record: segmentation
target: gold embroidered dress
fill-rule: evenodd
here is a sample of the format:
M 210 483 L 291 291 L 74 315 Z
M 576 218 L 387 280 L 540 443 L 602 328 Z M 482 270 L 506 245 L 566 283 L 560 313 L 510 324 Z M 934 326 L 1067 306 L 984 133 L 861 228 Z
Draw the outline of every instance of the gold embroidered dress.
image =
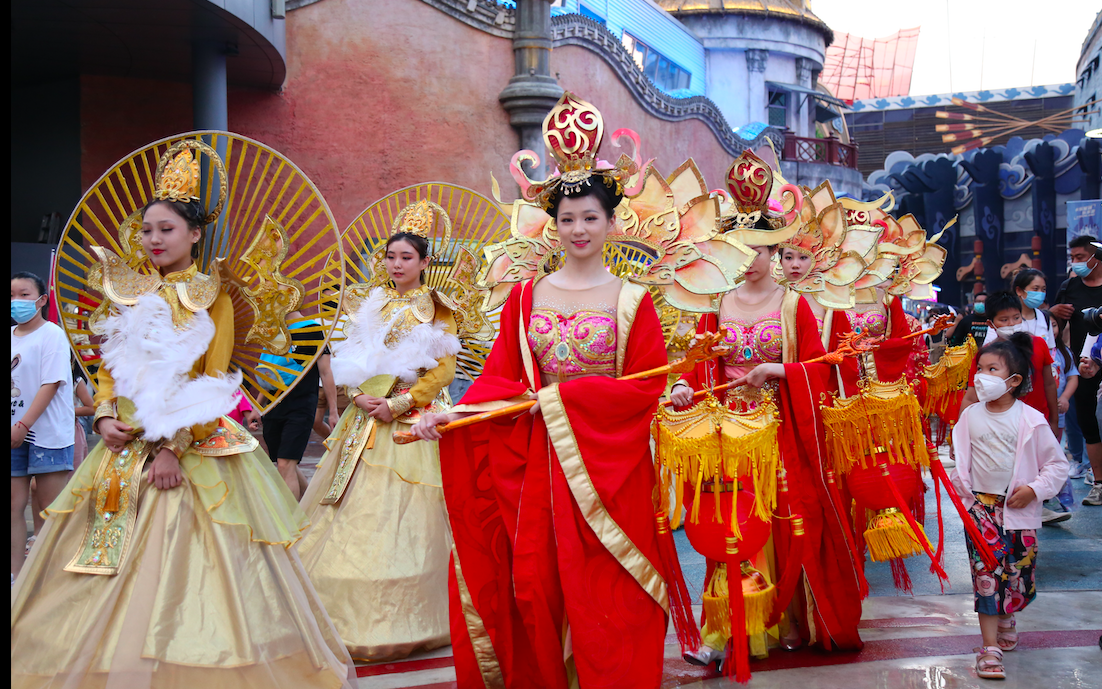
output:
M 162 441 L 145 441 L 141 433 L 116 455 L 102 441 L 92 450 L 56 501 L 47 508 L 48 519 L 11 593 L 12 677 L 13 687 L 200 687 L 208 689 L 245 687 L 349 687 L 350 662 L 292 546 L 309 523 L 270 462 L 246 430 L 218 412 L 224 392 L 237 390 L 241 375 L 226 375 L 234 345 L 234 307 L 218 278 L 190 269 L 162 277 L 123 270 L 119 280 L 119 257 L 96 246 L 104 272 L 104 292 L 113 305 L 98 380 L 96 419 L 113 416 L 136 428 L 172 428 Z M 163 447 L 178 455 L 183 480 L 178 487 L 162 491 L 147 481 L 148 465 Z M 180 395 L 168 387 L 142 385 L 176 365 Z M 217 388 L 195 410 L 199 387 Z M 176 424 L 205 413 L 210 422 Z
M 349 288 L 344 301 L 351 303 L 345 341 L 334 343 L 332 364 L 336 383 L 349 386 L 349 398 L 362 392 L 387 399 L 395 421 L 380 423 L 354 404 L 349 406 L 326 443 L 329 450 L 301 501 L 312 523 L 300 546 L 303 562 L 353 659 L 372 661 L 405 657 L 414 651 L 435 648 L 449 644 L 448 603 L 448 569 L 451 544 L 444 501 L 437 443 L 423 442 L 397 445 L 391 437 L 396 430 L 408 430 L 422 410 L 443 411 L 449 406 L 446 387 L 454 377 L 459 346 L 455 317 L 427 285 L 401 296 L 389 287 L 376 287 L 363 299 L 366 286 Z

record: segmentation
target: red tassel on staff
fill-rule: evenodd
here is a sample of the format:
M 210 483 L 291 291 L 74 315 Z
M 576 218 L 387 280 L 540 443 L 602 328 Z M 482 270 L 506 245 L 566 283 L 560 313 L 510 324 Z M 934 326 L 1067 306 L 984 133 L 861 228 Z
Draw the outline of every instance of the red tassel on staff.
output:
M 689 650 L 697 652 L 701 645 L 701 634 L 692 612 L 692 602 L 679 562 L 668 519 L 665 513 L 657 513 L 655 517 L 658 528 L 658 541 L 660 557 L 665 570 L 670 608 L 670 613 L 683 656 Z
M 989 571 L 994 571 L 1000 566 L 989 546 L 980 534 L 978 529 L 951 483 L 939 458 L 931 455 L 930 462 L 931 472 L 936 474 L 943 484 L 946 493 L 956 508 L 962 520 L 965 531 Z
M 890 561 L 890 568 L 892 573 L 894 586 L 898 590 L 913 595 L 913 586 L 903 558 L 892 558 Z
M 55 324 L 61 325 L 60 311 L 57 300 L 54 295 L 56 283 L 58 255 L 56 249 L 51 249 L 51 257 L 48 290 L 49 297 L 48 304 L 47 320 Z
M 939 488 L 939 480 L 936 474 L 931 472 L 932 482 L 936 500 L 937 521 L 938 533 L 938 542 L 935 554 L 935 559 L 939 565 L 944 565 L 944 530 L 941 494 Z M 931 454 L 936 455 L 936 447 L 932 444 L 928 444 L 927 449 Z
M 748 639 L 746 631 L 745 606 L 742 587 L 741 566 L 741 559 L 738 552 L 737 538 L 728 534 L 726 545 L 727 561 L 726 559 L 729 609 L 731 637 L 729 643 L 731 649 L 724 669 L 725 675 L 739 683 L 748 683 L 750 678 Z
M 791 526 L 791 546 L 787 554 L 787 559 L 783 573 L 777 585 L 777 595 L 772 613 L 764 626 L 768 628 L 778 624 L 781 616 L 788 607 L 795 593 L 802 567 L 805 538 L 804 522 L 801 516 L 793 514 L 790 518 Z
M 918 539 L 924 550 L 931 559 L 933 571 L 940 580 L 948 581 L 948 576 L 938 562 L 930 548 L 928 539 L 923 536 L 923 532 L 915 520 L 902 495 L 889 474 L 887 464 L 880 464 L 882 474 L 896 502 L 914 534 Z

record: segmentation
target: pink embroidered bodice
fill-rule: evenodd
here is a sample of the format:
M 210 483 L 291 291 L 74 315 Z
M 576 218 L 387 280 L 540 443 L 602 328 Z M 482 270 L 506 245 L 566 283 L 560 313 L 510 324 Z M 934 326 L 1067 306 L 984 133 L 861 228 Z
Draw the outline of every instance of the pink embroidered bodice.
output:
M 773 311 L 766 314 L 752 321 L 748 321 L 736 316 L 730 316 L 721 321 L 721 326 L 727 328 L 725 343 L 731 347 L 731 353 L 723 359 L 727 366 L 740 366 L 764 363 L 781 363 L 783 353 L 781 319 L 780 311 Z
M 854 332 L 859 334 L 866 333 L 871 337 L 883 336 L 886 332 L 887 326 L 887 315 L 875 307 L 869 311 L 861 312 L 850 310 L 846 312 L 850 322 L 851 327 Z
M 616 376 L 617 335 L 615 310 L 592 310 L 584 309 L 566 313 L 554 308 L 533 308 L 527 331 L 527 336 L 541 374 L 560 379 L 591 375 Z

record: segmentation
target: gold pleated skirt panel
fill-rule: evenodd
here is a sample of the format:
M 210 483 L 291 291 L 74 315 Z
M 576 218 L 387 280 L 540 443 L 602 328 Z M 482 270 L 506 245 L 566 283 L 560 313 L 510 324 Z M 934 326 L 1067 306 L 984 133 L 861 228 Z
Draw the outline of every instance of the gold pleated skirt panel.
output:
M 451 542 L 440 479 L 438 446 L 434 443 L 394 444 L 390 436 L 399 424 L 379 424 L 373 449 L 363 450 L 341 499 L 333 504 L 320 504 L 335 476 L 348 419 L 355 409 L 350 407 L 329 444 L 336 449 L 326 455 L 301 502 L 312 523 L 298 547 L 307 573 L 353 659 L 371 661 L 400 659 L 417 650 L 429 650 L 450 644 L 448 617 L 448 572 Z
M 100 442 L 49 510 L 50 515 L 12 591 L 11 624 L 12 684 L 20 688 L 182 689 L 340 687 L 351 688 L 352 665 L 294 549 L 289 547 L 307 524 L 281 478 L 261 452 L 216 458 L 187 453 L 182 459 L 183 485 L 165 492 L 150 486 L 143 471 L 130 550 L 116 575 L 70 573 L 63 570 L 80 548 L 94 507 L 89 486 L 100 462 L 110 458 Z

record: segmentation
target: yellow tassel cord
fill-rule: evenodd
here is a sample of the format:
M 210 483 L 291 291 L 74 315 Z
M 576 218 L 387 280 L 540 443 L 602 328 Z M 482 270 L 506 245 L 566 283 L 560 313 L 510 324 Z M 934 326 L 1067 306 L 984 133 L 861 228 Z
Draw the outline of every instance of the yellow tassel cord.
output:
M 929 458 L 925 448 L 921 409 L 916 396 L 907 382 L 883 383 L 871 378 L 859 395 L 848 398 L 836 398 L 832 407 L 821 407 L 826 433 L 827 451 L 835 472 L 845 474 L 858 463 L 864 469 L 876 462 L 870 459 L 879 453 L 887 453 L 889 463 L 928 466 Z
M 777 473 L 780 463 L 777 433 L 779 424 L 775 406 L 767 401 L 748 413 L 731 411 L 712 396 L 681 413 L 664 407 L 659 408 L 654 429 L 658 460 L 678 482 L 673 522 L 678 522 L 683 501 L 683 484 L 688 480 L 695 490 L 694 506 L 689 518 L 694 524 L 699 522 L 700 495 L 705 486 L 711 484 L 716 496 L 716 522 L 726 523 L 723 515 L 719 514 L 721 483 L 750 479 L 755 496 L 754 511 L 761 519 L 768 520 L 776 506 Z M 736 536 L 740 536 L 733 506 L 730 525 Z
M 927 391 L 922 412 L 927 416 L 932 414 L 944 419 L 955 394 L 966 388 L 972 361 L 977 351 L 976 341 L 969 335 L 963 345 L 947 348 L 938 362 L 923 369 L 923 376 L 927 383 Z
M 104 512 L 117 513 L 119 510 L 121 487 L 121 477 L 117 470 L 113 467 L 110 468 L 108 478 L 108 487 L 104 503 Z
M 877 512 L 872 518 L 864 535 L 872 561 L 881 562 L 897 558 L 905 558 L 925 552 L 920 538 L 929 545 L 930 544 L 920 524 L 917 537 L 905 517 L 898 509 L 890 508 Z
M 716 568 L 702 595 L 702 599 L 706 620 L 706 629 L 701 631 L 706 634 L 720 634 L 725 639 L 730 638 L 729 602 L 727 592 L 727 567 L 725 563 L 719 563 Z M 761 590 L 750 592 L 744 587 L 743 592 L 747 634 L 751 635 L 765 633 L 765 623 L 772 611 L 776 594 L 776 587 L 766 579 L 767 586 Z M 749 574 L 748 563 L 743 563 L 743 574 Z

